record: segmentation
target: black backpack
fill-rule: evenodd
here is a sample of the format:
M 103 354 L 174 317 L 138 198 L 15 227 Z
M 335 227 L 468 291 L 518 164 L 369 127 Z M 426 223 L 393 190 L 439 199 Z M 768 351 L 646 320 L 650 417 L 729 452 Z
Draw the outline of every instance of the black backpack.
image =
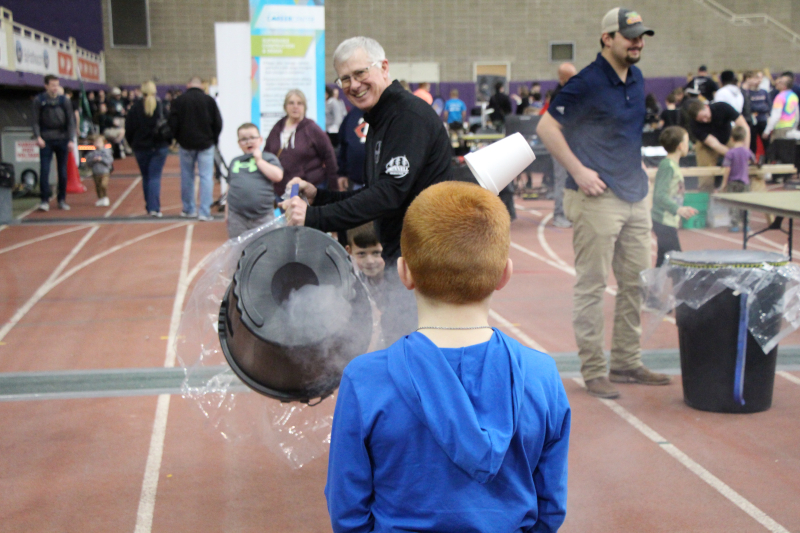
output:
M 156 143 L 164 142 L 169 143 L 172 141 L 173 135 L 167 119 L 164 117 L 163 110 L 163 104 L 160 100 L 157 105 L 158 114 L 153 131 L 153 138 Z

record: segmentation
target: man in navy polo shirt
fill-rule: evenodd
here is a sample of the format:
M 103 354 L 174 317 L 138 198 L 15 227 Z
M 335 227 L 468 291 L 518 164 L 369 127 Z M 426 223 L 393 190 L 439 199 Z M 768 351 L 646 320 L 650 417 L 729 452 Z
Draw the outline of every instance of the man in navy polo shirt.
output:
M 646 112 L 643 74 L 634 64 L 639 61 L 644 44 L 644 35 L 654 35 L 653 31 L 643 25 L 641 15 L 624 8 L 614 8 L 602 20 L 601 51 L 594 62 L 570 79 L 550 105 L 548 111 L 541 119 L 537 132 L 551 153 L 569 172 L 564 199 L 565 214 L 573 223 L 573 242 L 577 280 L 574 291 L 573 325 L 581 363 L 581 370 L 589 394 L 605 398 L 615 398 L 620 394 L 611 382 L 665 385 L 671 381 L 669 376 L 652 372 L 641 364 L 640 329 L 641 299 L 639 273 L 650 266 L 650 214 L 645 202 L 648 180 L 641 162 L 642 133 Z M 610 269 L 614 274 L 618 287 L 616 299 L 609 374 L 603 350 L 604 340 L 603 300 Z

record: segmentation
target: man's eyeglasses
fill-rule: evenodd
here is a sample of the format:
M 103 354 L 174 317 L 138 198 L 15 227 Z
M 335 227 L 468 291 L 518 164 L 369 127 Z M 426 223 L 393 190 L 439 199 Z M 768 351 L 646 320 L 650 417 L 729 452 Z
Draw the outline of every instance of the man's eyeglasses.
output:
M 352 78 L 359 82 L 366 80 L 369 75 L 369 70 L 373 67 L 381 64 L 383 61 L 376 61 L 370 65 L 366 68 L 358 70 L 352 72 L 350 76 L 346 76 L 339 78 L 337 78 L 336 83 L 339 87 L 344 88 L 349 87 L 351 84 Z
M 242 138 L 238 139 L 238 142 L 241 143 L 245 143 L 256 140 L 256 141 L 259 140 L 259 137 L 245 137 L 247 138 Z

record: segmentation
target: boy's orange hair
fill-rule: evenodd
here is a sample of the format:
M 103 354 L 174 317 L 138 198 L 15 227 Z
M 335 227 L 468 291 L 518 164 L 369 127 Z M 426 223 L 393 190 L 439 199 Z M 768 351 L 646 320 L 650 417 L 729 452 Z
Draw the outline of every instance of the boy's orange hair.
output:
M 417 290 L 423 295 L 434 300 L 452 304 L 463 304 L 479 302 L 490 296 L 500 281 L 507 261 L 510 244 L 510 215 L 498 197 L 477 185 L 463 182 L 449 181 L 428 187 L 413 201 L 405 215 L 401 237 L 401 251 L 414 279 Z

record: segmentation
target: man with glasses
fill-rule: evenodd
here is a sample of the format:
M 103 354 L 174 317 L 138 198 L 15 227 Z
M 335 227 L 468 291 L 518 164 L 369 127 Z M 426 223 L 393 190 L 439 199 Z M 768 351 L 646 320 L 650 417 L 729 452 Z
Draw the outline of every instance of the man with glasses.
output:
M 366 37 L 353 37 L 342 42 L 335 51 L 333 61 L 338 76 L 337 83 L 353 105 L 365 112 L 364 119 L 369 125 L 365 145 L 365 188 L 355 191 L 320 190 L 297 177 L 288 183 L 287 190 L 296 182 L 309 203 L 297 198 L 284 203 L 290 225 L 304 225 L 326 231 L 344 231 L 375 220 L 387 268 L 387 277 L 397 277 L 395 266 L 400 253 L 400 237 L 404 216 L 409 205 L 422 190 L 438 182 L 452 179 L 451 161 L 452 150 L 446 129 L 430 105 L 405 90 L 397 80 L 392 83 L 384 50 L 377 41 Z M 400 304 L 382 314 L 383 336 L 389 344 L 416 328 L 416 308 L 411 295 L 407 310 Z M 408 299 L 410 291 L 398 291 L 398 300 Z

